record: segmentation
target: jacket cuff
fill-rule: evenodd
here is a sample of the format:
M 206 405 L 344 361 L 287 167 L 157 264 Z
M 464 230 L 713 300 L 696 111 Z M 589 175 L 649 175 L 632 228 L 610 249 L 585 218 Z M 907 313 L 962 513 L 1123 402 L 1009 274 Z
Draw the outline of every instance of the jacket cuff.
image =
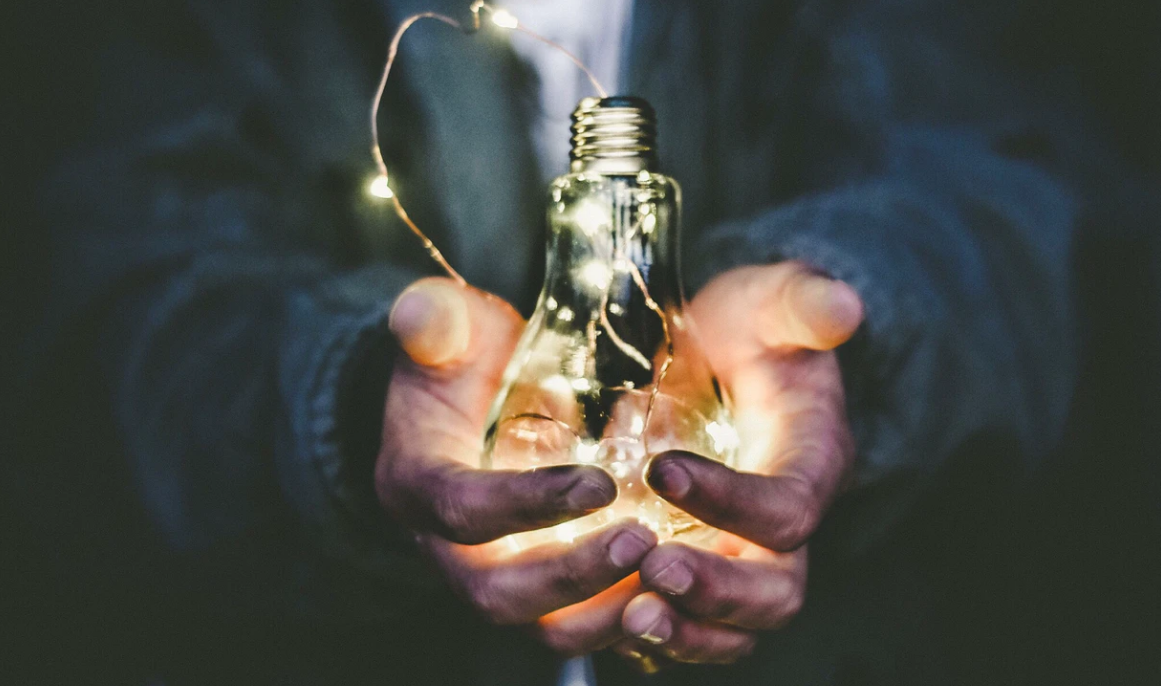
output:
M 391 306 L 401 291 L 424 274 L 415 271 L 379 265 L 317 283 L 294 294 L 288 302 L 284 357 L 279 381 L 290 424 L 286 432 L 288 444 L 278 449 L 282 487 L 320 550 L 333 564 L 312 566 L 346 576 L 338 585 L 331 579 L 306 580 L 330 589 L 344 588 L 355 613 L 377 615 L 371 587 L 388 582 L 394 587 L 391 604 L 408 602 L 399 585 L 430 587 L 409 535 L 386 518 L 379 505 L 373 487 L 374 462 L 378 452 L 383 411 L 395 346 L 386 326 Z M 330 604 L 344 599 L 329 598 Z

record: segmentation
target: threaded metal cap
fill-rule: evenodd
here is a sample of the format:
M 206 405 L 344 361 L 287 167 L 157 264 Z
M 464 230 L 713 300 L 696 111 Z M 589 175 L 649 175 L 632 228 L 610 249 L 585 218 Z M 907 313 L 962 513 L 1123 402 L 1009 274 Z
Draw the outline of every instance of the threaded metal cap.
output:
M 643 170 L 655 171 L 657 166 L 656 151 L 656 119 L 654 110 L 648 102 L 641 98 L 625 96 L 602 98 L 586 98 L 581 100 L 573 114 L 571 161 L 570 168 L 572 172 L 593 172 L 607 174 L 635 174 Z

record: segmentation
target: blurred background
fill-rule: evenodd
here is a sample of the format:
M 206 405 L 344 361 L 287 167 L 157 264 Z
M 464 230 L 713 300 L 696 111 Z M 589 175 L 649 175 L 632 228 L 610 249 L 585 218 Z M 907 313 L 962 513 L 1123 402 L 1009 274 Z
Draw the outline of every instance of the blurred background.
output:
M 1109 222 L 1082 230 L 1073 257 L 1074 286 L 1082 316 L 1083 367 L 1065 439 L 1034 483 L 997 489 L 992 471 L 974 466 L 948 475 L 926 513 L 894 534 L 901 549 L 918 550 L 934 608 L 936 640 L 963 684 L 1161 684 L 1161 182 L 1161 2 L 1117 0 L 1101 3 L 1053 2 L 1029 2 L 1012 47 L 1026 63 L 1066 65 L 1100 126 L 1116 143 L 1124 174 L 1099 180 Z M 0 680 L 9 683 L 146 683 L 161 665 L 182 664 L 195 676 L 200 656 L 231 651 L 306 663 L 304 646 L 339 660 L 373 650 L 377 640 L 314 627 L 273 627 L 240 615 L 226 621 L 200 613 L 197 592 L 174 596 L 171 582 L 183 572 L 154 556 L 116 454 L 92 453 L 104 409 L 70 383 L 72 358 L 33 378 L 22 365 L 21 347 L 42 313 L 45 265 L 52 259 L 42 208 L 54 199 L 39 194 L 46 174 L 62 162 L 62 154 L 85 141 L 87 124 L 106 103 L 89 67 L 102 49 L 152 21 L 146 2 L 95 0 L 83 3 L 4 3 L 6 42 L 15 52 L 7 60 L 5 151 L 3 356 L 3 448 L 0 466 L 2 597 L 0 608 Z M 977 448 L 1002 463 L 1004 446 L 984 443 Z M 898 550 L 888 541 L 878 554 L 887 559 Z M 867 560 L 867 575 L 873 579 L 877 561 Z

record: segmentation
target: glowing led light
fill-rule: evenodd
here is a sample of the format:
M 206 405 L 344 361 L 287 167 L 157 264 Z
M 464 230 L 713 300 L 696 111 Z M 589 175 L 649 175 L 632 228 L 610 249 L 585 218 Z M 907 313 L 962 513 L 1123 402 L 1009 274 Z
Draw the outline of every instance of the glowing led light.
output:
M 492 14 L 492 20 L 494 24 L 502 28 L 513 29 L 517 28 L 518 24 L 518 20 L 512 14 L 505 10 L 501 9 L 497 9 Z
M 652 214 L 647 214 L 642 221 L 642 232 L 647 235 L 652 233 L 655 230 L 657 222 L 656 216 Z
M 368 187 L 369 194 L 375 197 L 386 199 L 394 198 L 394 193 L 390 187 L 388 177 L 384 175 L 379 175 L 371 181 Z
M 715 452 L 721 453 L 734 450 L 739 446 L 739 437 L 736 429 L 729 425 L 712 421 L 706 424 L 705 430 L 708 435 L 713 439 Z
M 624 310 L 622 306 L 617 303 L 610 303 L 608 308 L 609 312 L 615 315 L 620 316 L 624 314 Z
M 550 393 L 560 395 L 571 394 L 571 386 L 566 378 L 560 374 L 556 374 L 543 379 L 540 384 L 542 389 Z
M 590 261 L 581 268 L 579 275 L 581 280 L 599 290 L 607 288 L 611 280 L 612 276 L 611 270 L 603 263 L 596 261 Z
M 555 527 L 556 534 L 558 539 L 563 542 L 570 543 L 576 538 L 578 534 L 577 527 L 571 522 L 565 522 Z
M 587 235 L 591 235 L 595 233 L 603 226 L 607 226 L 610 222 L 609 214 L 604 206 L 591 200 L 583 202 L 577 207 L 573 219 L 580 229 Z
M 588 379 L 582 378 L 578 378 L 571 381 L 571 387 L 578 392 L 587 392 L 592 390 L 592 384 Z
M 557 317 L 562 321 L 569 322 L 573 320 L 575 315 L 572 309 L 566 306 L 562 306 L 557 313 Z
M 550 296 L 545 301 L 546 310 L 547 309 L 550 311 L 556 310 L 558 306 L 558 303 L 554 297 Z
M 600 443 L 578 443 L 575 448 L 575 455 L 578 462 L 587 463 L 596 463 L 600 447 Z

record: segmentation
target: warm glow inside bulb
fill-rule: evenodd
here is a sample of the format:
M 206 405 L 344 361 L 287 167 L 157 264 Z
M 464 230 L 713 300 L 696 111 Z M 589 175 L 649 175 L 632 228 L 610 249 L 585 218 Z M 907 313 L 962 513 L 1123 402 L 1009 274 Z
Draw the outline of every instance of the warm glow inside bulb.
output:
M 596 463 L 600 450 L 600 444 L 596 442 L 580 442 L 575 447 L 575 455 L 578 462 L 589 464 Z
M 498 9 L 492 13 L 492 20 L 494 24 L 500 27 L 510 29 L 515 29 L 518 25 L 518 21 L 512 14 L 507 11 L 502 9 Z
M 384 175 L 379 175 L 370 182 L 368 189 L 369 194 L 378 198 L 389 199 L 395 196 L 390 187 L 388 177 Z
M 590 261 L 581 268 L 579 276 L 582 281 L 587 284 L 598 290 L 603 290 L 609 286 L 612 276 L 611 270 L 603 263 L 596 261 Z
M 740 443 L 739 436 L 736 429 L 732 426 L 714 421 L 709 421 L 705 427 L 706 433 L 712 438 L 714 445 L 714 449 L 719 453 L 726 453 L 737 449 Z
M 656 216 L 652 214 L 647 214 L 642 220 L 642 232 L 646 235 L 650 235 L 655 230 L 657 222 Z
M 578 378 L 571 381 L 571 387 L 575 390 L 583 393 L 591 391 L 593 388 L 592 382 L 585 378 Z
M 602 227 L 611 224 L 610 211 L 603 205 L 590 199 L 580 203 L 574 213 L 573 220 L 585 235 L 593 236 Z

